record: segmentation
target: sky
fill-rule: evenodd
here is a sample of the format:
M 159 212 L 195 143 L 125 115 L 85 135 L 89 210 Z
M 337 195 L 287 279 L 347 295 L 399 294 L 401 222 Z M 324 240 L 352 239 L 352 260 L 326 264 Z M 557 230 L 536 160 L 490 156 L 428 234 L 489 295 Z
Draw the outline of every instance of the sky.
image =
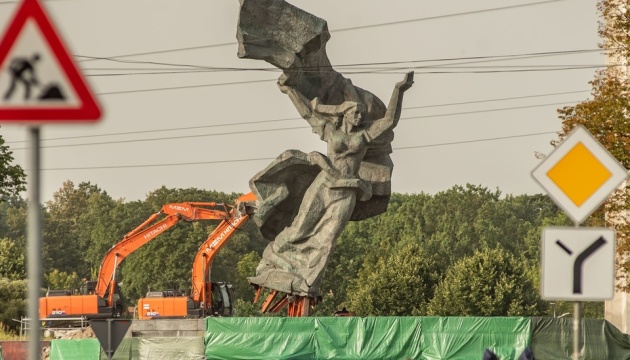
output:
M 409 70 L 415 71 L 415 84 L 405 95 L 401 120 L 394 132 L 392 190 L 398 193 L 437 193 L 459 185 L 473 184 L 513 195 L 545 193 L 530 174 L 540 162 L 535 153 L 549 154 L 561 125 L 556 109 L 590 99 L 590 81 L 605 62 L 597 32 L 599 17 L 593 0 L 395 0 L 293 0 L 289 3 L 326 20 L 331 34 L 326 50 L 332 65 L 357 85 L 375 94 L 387 104 L 395 83 Z M 325 152 L 325 147 L 274 82 L 281 73 L 265 62 L 238 58 L 236 36 L 239 6 L 238 0 L 50 0 L 43 3 L 104 113 L 97 123 L 41 124 L 41 201 L 49 201 L 65 181 L 94 183 L 115 199 L 141 200 L 157 188 L 193 188 L 240 193 L 249 191 L 248 180 L 286 149 Z M 26 160 L 28 124 L 0 123 L 0 132 L 18 164 L 31 173 Z M 11 0 L 0 0 L 0 34 L 4 34 L 19 3 Z M 0 86 L 7 84 L 5 72 L 0 75 Z

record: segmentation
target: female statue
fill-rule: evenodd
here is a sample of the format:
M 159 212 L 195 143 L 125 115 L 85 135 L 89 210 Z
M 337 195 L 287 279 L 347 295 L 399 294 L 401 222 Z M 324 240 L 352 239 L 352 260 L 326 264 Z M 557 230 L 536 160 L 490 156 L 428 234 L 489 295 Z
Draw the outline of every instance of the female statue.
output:
M 278 233 L 266 233 L 262 226 L 260 231 L 272 241 L 265 250 L 255 276 L 248 279 L 253 285 L 301 296 L 317 297 L 320 280 L 334 248 L 336 240 L 350 220 L 357 203 L 367 201 L 372 197 L 372 184 L 359 176 L 361 165 L 372 142 L 383 141 L 383 136 L 389 136 L 400 119 L 403 95 L 413 84 L 413 72 L 409 72 L 395 87 L 383 117 L 376 119 L 367 118 L 367 106 L 361 102 L 347 101 L 335 105 L 321 104 L 317 96 L 311 101 L 295 88 L 284 83 L 281 78 L 278 84 L 282 92 L 287 94 L 302 117 L 307 120 L 316 134 L 327 143 L 327 156 L 317 152 L 306 154 L 296 150 L 287 151 L 268 167 L 252 179 L 250 185 L 260 201 L 255 220 L 259 223 L 284 221 L 288 226 L 276 226 Z M 275 218 L 268 214 L 282 210 L 282 215 Z

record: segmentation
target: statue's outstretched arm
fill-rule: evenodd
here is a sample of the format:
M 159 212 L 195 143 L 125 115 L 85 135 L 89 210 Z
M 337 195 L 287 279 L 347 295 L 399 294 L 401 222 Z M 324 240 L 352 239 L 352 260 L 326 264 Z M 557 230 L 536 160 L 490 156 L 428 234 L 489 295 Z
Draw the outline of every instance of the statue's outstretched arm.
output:
M 386 131 L 392 129 L 397 125 L 400 118 L 402 105 L 403 95 L 405 91 L 412 87 L 413 82 L 414 72 L 412 71 L 405 75 L 404 79 L 396 84 L 394 89 L 384 117 L 369 124 L 367 131 L 371 139 L 373 139 L 379 136 Z
M 278 86 L 283 93 L 287 94 L 302 118 L 308 121 L 312 128 L 321 128 L 326 119 L 320 116 L 313 111 L 313 107 L 312 102 L 307 99 L 303 94 L 294 88 L 283 84 L 280 82 L 278 82 Z M 317 102 L 317 98 L 312 101 Z

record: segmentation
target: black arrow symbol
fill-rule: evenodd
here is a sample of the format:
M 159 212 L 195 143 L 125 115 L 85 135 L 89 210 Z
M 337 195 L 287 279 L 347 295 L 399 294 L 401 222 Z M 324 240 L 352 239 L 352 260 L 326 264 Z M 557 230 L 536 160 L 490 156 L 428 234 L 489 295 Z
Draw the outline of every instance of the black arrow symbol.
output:
M 587 258 L 597 251 L 601 247 L 606 244 L 606 240 L 601 236 L 600 237 L 576 257 L 574 264 L 573 271 L 573 294 L 582 294 L 582 267 Z M 558 240 L 556 243 L 559 246 L 566 252 L 570 255 L 572 254 L 572 251 Z

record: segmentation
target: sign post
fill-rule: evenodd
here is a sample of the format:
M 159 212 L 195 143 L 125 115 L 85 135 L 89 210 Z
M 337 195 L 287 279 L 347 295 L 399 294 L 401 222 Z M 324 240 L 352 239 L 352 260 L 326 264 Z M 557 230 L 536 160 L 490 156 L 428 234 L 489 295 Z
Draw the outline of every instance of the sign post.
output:
M 41 250 L 40 178 L 40 132 L 39 125 L 53 123 L 95 122 L 101 118 L 101 111 L 71 56 L 41 4 L 36 0 L 23 0 L 6 30 L 0 39 L 0 123 L 20 123 L 29 125 L 27 168 L 29 172 L 27 192 L 29 203 L 27 225 L 27 259 L 28 299 L 27 315 L 31 322 L 30 327 L 28 350 L 30 360 L 39 360 L 41 351 L 40 338 L 39 301 L 42 275 Z
M 580 352 L 582 301 L 605 300 L 612 299 L 614 295 L 615 263 L 615 233 L 613 229 L 599 228 L 583 228 L 579 225 L 602 204 L 606 199 L 628 176 L 627 170 L 582 126 L 576 126 L 567 137 L 532 173 L 533 178 L 545 189 L 557 205 L 561 207 L 574 222 L 575 228 L 550 227 L 543 229 L 542 244 L 542 271 L 541 294 L 543 299 L 554 300 L 574 300 L 573 333 L 573 360 L 579 360 Z

